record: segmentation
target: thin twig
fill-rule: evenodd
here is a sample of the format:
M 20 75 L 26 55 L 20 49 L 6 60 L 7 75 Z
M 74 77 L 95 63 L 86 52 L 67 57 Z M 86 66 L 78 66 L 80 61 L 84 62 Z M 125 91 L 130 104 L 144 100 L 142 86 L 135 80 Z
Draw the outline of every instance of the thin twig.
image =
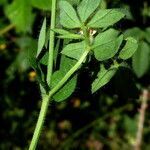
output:
M 0 36 L 1 36 L 6 33 L 13 29 L 15 26 L 14 24 L 11 24 L 9 25 L 4 28 L 0 30 Z
M 144 125 L 145 117 L 146 110 L 147 106 L 148 96 L 149 93 L 147 89 L 144 89 L 140 99 L 141 99 L 141 107 L 139 113 L 140 111 L 139 115 L 138 128 L 136 138 L 135 146 L 134 150 L 141 150 L 142 138 Z

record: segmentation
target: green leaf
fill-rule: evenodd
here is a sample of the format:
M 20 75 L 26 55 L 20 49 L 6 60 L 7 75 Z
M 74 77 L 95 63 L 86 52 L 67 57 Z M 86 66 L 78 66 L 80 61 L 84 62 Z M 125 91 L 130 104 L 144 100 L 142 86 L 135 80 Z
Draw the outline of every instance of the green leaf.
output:
M 110 29 L 106 31 L 97 35 L 97 37 L 95 39 L 93 46 L 95 58 L 100 61 L 106 60 L 113 57 L 117 52 L 118 51 L 121 44 L 123 40 L 123 36 L 122 35 L 118 37 L 119 32 L 118 31 L 113 29 Z
M 126 44 L 125 45 L 121 51 L 119 55 L 119 59 L 120 58 L 125 60 L 131 58 L 129 57 L 133 57 L 132 56 L 135 52 L 137 50 L 138 46 L 137 40 L 133 39 L 135 38 L 129 37 L 126 39 Z
M 58 56 L 59 54 L 60 40 L 61 39 L 58 39 L 56 43 L 55 49 L 54 52 L 54 58 L 53 56 L 54 62 L 54 66 L 56 69 L 57 63 L 58 58 L 59 60 Z
M 32 8 L 30 4 L 30 0 L 14 0 L 11 4 L 7 5 L 6 9 L 5 7 L 5 12 L 6 16 L 10 19 L 11 23 L 15 25 L 18 31 L 26 32 L 30 32 L 31 30 L 34 17 L 33 13 L 32 12 Z
M 106 9 L 107 7 L 107 2 L 104 0 L 102 0 L 100 4 L 100 9 Z
M 39 62 L 44 65 L 47 65 L 48 63 L 49 53 L 50 52 L 46 51 L 42 58 L 41 58 Z
M 46 38 L 46 18 L 45 18 L 42 25 L 39 36 L 38 43 L 38 48 L 36 57 L 38 57 L 42 50 L 44 46 Z
M 59 29 L 55 28 L 56 29 L 52 29 L 53 31 L 57 33 L 63 35 L 71 33 L 70 32 L 66 30 L 62 29 Z
M 38 8 L 38 9 L 47 10 L 51 10 L 51 1 L 53 0 L 31 0 L 31 2 L 32 6 Z
M 83 36 L 78 34 L 72 34 L 74 33 L 70 34 L 69 34 L 57 36 L 58 38 L 65 39 L 84 39 L 84 37 Z
M 74 59 L 70 59 L 72 58 L 67 57 L 64 55 L 62 55 L 60 65 L 60 70 L 63 70 L 66 74 L 68 71 L 69 70 L 75 65 L 77 61 Z
M 125 19 L 128 20 L 134 20 L 132 13 L 130 10 L 130 7 L 127 5 L 122 5 L 124 6 L 120 6 L 122 7 L 120 8 L 115 9 L 121 12 L 125 15 Z
M 147 29 L 146 27 L 145 36 L 146 40 L 150 43 L 150 27 L 148 27 Z
M 80 60 L 81 55 L 84 53 L 85 49 L 85 43 L 84 42 L 80 42 L 78 43 L 68 44 L 62 51 L 61 53 L 67 56 L 78 60 L 79 58 Z
M 53 97 L 56 102 L 60 102 L 68 98 L 74 91 L 76 86 L 77 80 L 77 75 L 75 75 L 71 77 L 64 85 L 57 93 L 55 93 Z M 52 85 L 51 83 L 52 88 L 56 86 L 71 68 L 75 63 L 76 61 L 73 60 L 69 58 L 65 57 L 63 57 L 63 60 L 62 58 L 61 63 L 60 70 L 55 72 L 52 77 Z
M 41 58 L 39 62 L 44 65 L 48 65 L 49 52 L 47 51 L 46 51 L 42 58 Z M 55 49 L 54 52 L 54 61 L 56 67 L 56 65 L 58 53 L 60 42 L 59 38 L 56 43 Z
M 29 62 L 29 63 L 35 70 L 37 67 L 36 57 L 37 49 L 37 43 L 34 39 L 32 42 L 32 45 L 28 48 L 27 49 L 27 58 Z M 24 41 L 25 41 L 25 40 L 24 39 Z
M 45 40 L 45 44 L 44 45 L 46 49 L 48 49 L 49 43 L 50 30 L 51 29 L 47 29 Z
M 57 36 L 58 38 L 67 39 L 84 39 L 84 37 L 83 36 L 79 34 L 75 34 L 63 29 L 53 29 L 53 31 L 61 35 Z
M 37 76 L 37 79 L 40 84 L 41 84 L 44 89 L 46 89 L 46 86 L 44 82 L 44 73 L 43 73 L 39 64 L 39 62 L 37 62 L 36 55 L 37 49 L 37 45 L 35 40 L 30 41 L 32 42 L 30 47 L 26 49 L 29 50 L 26 52 L 28 52 L 27 54 L 27 58 L 30 64 L 36 72 Z
M 0 6 L 7 5 L 8 1 L 7 3 L 7 0 L 0 0 Z
M 136 27 L 132 28 L 131 28 L 125 31 L 124 34 L 125 38 L 129 37 L 129 36 L 134 38 L 138 41 L 144 39 L 145 34 L 140 28 Z
M 80 17 L 82 22 L 85 22 L 89 17 L 96 9 L 100 4 L 101 0 L 93 0 L 95 1 L 91 0 L 81 0 L 83 1 L 79 4 L 78 9 L 78 13 Z
M 137 50 L 133 56 L 132 59 L 132 63 L 133 69 L 135 73 L 137 76 L 138 77 L 140 78 L 141 77 L 146 74 L 148 70 L 150 65 L 150 46 L 145 42 L 143 41 L 139 43 L 139 46 Z
M 81 24 L 78 17 L 77 16 L 76 12 L 72 6 L 66 1 L 61 1 L 59 2 L 60 10 L 60 21 L 61 25 L 67 28 L 73 29 L 74 28 L 78 28 L 82 25 Z
M 92 84 L 92 93 L 94 93 L 102 87 L 108 83 L 115 74 L 118 68 L 119 67 L 113 66 L 107 70 L 108 69 L 105 69 L 104 65 L 101 65 L 100 71 L 97 76 L 97 77 Z
M 93 28 L 105 28 L 114 24 L 123 18 L 125 15 L 121 12 L 114 9 L 102 9 L 98 11 L 88 24 L 88 27 Z
M 67 81 L 67 82 L 57 93 L 53 95 L 53 97 L 56 102 L 60 102 L 66 99 L 74 92 L 76 85 L 77 76 L 74 76 L 74 77 Z M 53 74 L 52 79 L 52 87 L 55 87 L 59 82 L 65 75 L 65 73 L 61 71 L 57 71 Z
M 75 5 L 75 6 L 79 4 L 80 0 L 67 0 L 71 5 Z

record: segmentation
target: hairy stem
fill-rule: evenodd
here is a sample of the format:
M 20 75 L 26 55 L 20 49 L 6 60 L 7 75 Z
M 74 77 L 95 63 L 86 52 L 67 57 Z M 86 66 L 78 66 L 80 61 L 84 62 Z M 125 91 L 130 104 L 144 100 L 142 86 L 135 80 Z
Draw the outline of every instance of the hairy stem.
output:
M 49 102 L 52 96 L 64 85 L 67 81 L 78 69 L 86 58 L 90 50 L 90 47 L 87 40 L 87 48 L 78 61 L 66 74 L 54 88 L 50 91 L 48 95 L 44 96 L 42 103 L 42 104 L 39 116 L 35 129 L 33 137 L 30 145 L 29 150 L 35 150 L 40 136 L 42 127 L 43 127 L 44 121 L 48 108 Z M 50 33 L 49 51 L 49 57 L 47 71 L 47 75 L 46 80 L 48 85 L 50 86 L 51 82 L 51 78 L 53 71 L 53 61 L 54 51 L 55 35 L 53 31 L 51 30 Z M 55 29 L 56 10 L 56 1 L 58 0 L 52 0 L 52 5 L 51 22 L 51 29 Z M 86 35 L 86 39 L 89 39 L 88 38 L 87 33 Z
M 67 81 L 78 69 L 87 56 L 89 52 L 89 50 L 86 50 L 78 61 L 67 73 L 62 79 L 49 93 L 49 95 L 44 96 L 44 98 L 42 102 L 41 110 L 39 116 L 35 129 L 33 137 L 30 145 L 29 150 L 35 150 L 36 146 L 40 136 L 42 127 L 43 127 L 44 121 L 47 111 L 49 103 L 49 101 L 53 94 L 55 94 Z
M 35 129 L 32 139 L 29 149 L 30 150 L 35 150 L 39 139 L 40 135 L 44 122 L 48 107 L 49 103 L 49 101 L 50 97 L 47 95 L 43 98 L 42 103 L 42 104 L 40 112 L 37 123 Z
M 50 34 L 49 45 L 49 57 L 47 71 L 47 83 L 50 87 L 52 73 L 53 71 L 53 62 L 54 48 L 55 39 L 55 35 L 54 31 L 50 30 Z M 51 29 L 54 29 L 55 28 L 55 24 L 56 20 L 55 22 L 56 18 L 56 1 L 58 0 L 52 0 L 52 5 L 51 20 Z

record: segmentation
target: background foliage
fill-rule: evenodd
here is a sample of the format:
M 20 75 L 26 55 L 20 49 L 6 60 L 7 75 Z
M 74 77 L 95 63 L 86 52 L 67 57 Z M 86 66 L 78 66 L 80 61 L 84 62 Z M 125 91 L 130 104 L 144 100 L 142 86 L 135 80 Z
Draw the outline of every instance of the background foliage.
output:
M 131 149 L 135 141 L 135 137 L 137 130 L 137 123 L 138 109 L 140 106 L 139 96 L 142 88 L 149 88 L 150 82 L 149 78 L 150 72 L 150 2 L 147 0 L 122 0 L 104 0 L 101 7 L 106 8 L 122 8 L 126 15 L 125 19 L 117 24 L 116 27 L 122 31 L 127 36 L 132 36 L 139 41 L 139 47 L 132 59 L 128 60 L 128 64 L 126 68 L 121 68 L 113 78 L 111 82 L 94 95 L 91 94 L 89 85 L 90 85 L 88 70 L 92 69 L 95 70 L 94 65 L 89 65 L 89 67 L 81 71 L 76 90 L 68 99 L 68 101 L 61 103 L 52 103 L 46 121 L 45 127 L 40 141 L 39 148 L 44 150 L 51 149 L 92 149 L 97 150 L 106 149 L 119 150 L 120 148 L 125 149 Z M 39 30 L 43 21 L 44 16 L 50 19 L 51 0 L 0 0 L 0 7 L 1 11 L 0 18 L 0 88 L 1 94 L 0 99 L 1 103 L 0 107 L 1 115 L 0 134 L 1 136 L 0 149 L 4 150 L 11 149 L 15 150 L 24 149 L 28 147 L 36 122 L 40 106 L 39 88 L 35 79 L 36 75 L 32 68 L 30 68 L 27 57 L 28 50 L 34 52 L 37 46 L 37 39 L 39 34 Z M 147 110 L 144 130 L 143 149 L 145 150 L 150 148 L 150 128 L 149 113 Z M 80 0 L 67 0 L 76 7 Z

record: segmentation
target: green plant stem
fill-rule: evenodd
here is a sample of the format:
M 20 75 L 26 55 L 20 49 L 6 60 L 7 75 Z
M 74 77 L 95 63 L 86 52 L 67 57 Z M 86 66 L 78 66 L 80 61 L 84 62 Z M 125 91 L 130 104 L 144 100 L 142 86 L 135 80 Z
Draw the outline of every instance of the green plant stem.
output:
M 85 37 L 85 41 L 86 45 L 90 46 L 90 43 L 89 32 L 87 28 L 88 27 L 83 26 L 82 29 L 83 33 Z
M 62 79 L 49 93 L 49 97 L 50 97 L 58 91 L 64 84 L 71 76 L 74 72 L 76 72 L 82 63 L 86 58 L 89 52 L 89 50 L 86 50 L 82 55 L 80 59 L 78 61 L 67 73 Z
M 52 73 L 53 71 L 53 62 L 54 48 L 55 38 L 55 34 L 53 30 L 50 30 L 50 34 L 49 45 L 49 57 L 47 71 L 47 83 L 50 87 Z M 51 20 L 51 29 L 54 29 L 55 28 L 55 24 L 56 20 L 55 22 L 56 18 L 56 4 L 57 0 L 52 0 L 52 5 Z
M 89 52 L 89 50 L 86 50 L 78 61 L 67 73 L 57 85 L 50 91 L 48 95 L 44 96 L 44 99 L 42 100 L 42 104 L 39 116 L 35 129 L 33 137 L 30 145 L 29 150 L 35 150 L 36 146 L 40 136 L 42 127 L 44 123 L 44 121 L 47 111 L 50 99 L 54 93 L 55 94 L 65 83 L 73 74 L 74 73 L 76 72 L 82 63 L 86 58 Z
M 42 103 L 42 104 L 39 116 L 35 129 L 32 140 L 30 145 L 29 150 L 35 150 L 36 148 L 36 146 L 40 136 L 42 127 L 43 127 L 44 121 L 47 111 L 49 103 L 50 100 L 53 95 L 54 94 L 64 85 L 71 76 L 75 73 L 86 58 L 90 50 L 88 43 L 87 44 L 87 48 L 78 61 L 66 74 L 56 86 L 50 91 L 48 95 L 44 96 Z M 53 59 L 54 53 L 55 33 L 51 30 L 50 33 L 49 53 L 48 67 L 47 70 L 47 83 L 50 87 L 51 82 L 51 78 L 53 70 Z M 51 29 L 52 29 L 56 28 L 55 27 L 56 9 L 56 0 L 52 0 L 52 6 L 51 23 Z M 88 38 L 87 36 L 86 34 L 86 38 Z
M 40 135 L 44 122 L 44 121 L 47 111 L 50 99 L 51 98 L 47 95 L 43 98 L 42 103 L 42 104 L 40 112 L 37 123 L 35 129 L 32 139 L 29 149 L 30 150 L 35 150 L 39 139 Z
M 1 36 L 9 31 L 15 27 L 15 25 L 13 24 L 11 24 L 5 27 L 5 28 L 0 30 L 0 36 Z

